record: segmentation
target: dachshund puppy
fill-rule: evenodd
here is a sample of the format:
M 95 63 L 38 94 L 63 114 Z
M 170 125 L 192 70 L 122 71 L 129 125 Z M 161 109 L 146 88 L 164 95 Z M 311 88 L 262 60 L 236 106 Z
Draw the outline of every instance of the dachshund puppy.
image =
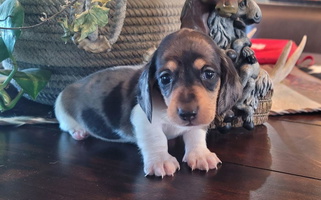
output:
M 189 29 L 182 29 L 165 37 L 152 57 L 149 63 L 144 66 L 125 66 L 110 68 L 97 72 L 65 88 L 58 96 L 55 107 L 56 116 L 60 123 L 60 129 L 69 132 L 74 139 L 81 140 L 90 135 L 107 141 L 130 142 L 137 143 L 143 157 L 145 175 L 154 175 L 158 176 L 173 175 L 180 166 L 177 160 L 168 153 L 167 140 L 182 135 L 185 143 L 185 153 L 183 160 L 193 169 L 207 170 L 216 168 L 220 161 L 215 153 L 210 152 L 206 145 L 206 134 L 208 125 L 212 122 L 216 114 L 224 112 L 233 106 L 241 94 L 241 85 L 232 63 L 216 45 L 210 37 L 200 32 Z

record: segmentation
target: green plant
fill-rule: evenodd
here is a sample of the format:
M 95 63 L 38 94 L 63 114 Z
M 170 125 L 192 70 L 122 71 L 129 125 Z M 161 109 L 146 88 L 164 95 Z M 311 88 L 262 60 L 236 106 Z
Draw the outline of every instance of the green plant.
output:
M 66 17 L 62 18 L 58 21 L 64 30 L 64 34 L 61 38 L 66 42 L 71 38 L 78 41 L 74 43 L 78 43 L 86 38 L 91 34 L 95 32 L 98 28 L 103 27 L 108 23 L 108 18 L 109 8 L 107 7 L 107 3 L 112 0 L 92 0 L 88 10 L 78 14 L 74 14 L 71 20 Z M 75 4 L 74 7 L 80 6 Z M 75 35 L 79 35 L 78 37 L 74 37 Z
M 66 5 L 63 6 L 63 9 L 49 18 L 43 18 L 41 23 L 27 27 L 23 27 L 24 19 L 24 10 L 19 1 L 17 0 L 4 0 L 0 7 L 0 62 L 6 59 L 10 59 L 13 66 L 13 70 L 0 70 L 0 74 L 6 76 L 6 80 L 0 83 L 0 112 L 8 110 L 14 107 L 24 93 L 28 94 L 32 99 L 35 99 L 39 93 L 47 84 L 51 76 L 51 72 L 47 70 L 35 68 L 23 70 L 19 71 L 17 62 L 13 54 L 15 44 L 21 34 L 21 30 L 26 29 L 35 28 L 56 17 L 66 9 L 72 6 L 76 8 L 78 5 L 76 0 L 72 1 L 66 0 Z M 81 13 L 74 15 L 72 20 L 67 18 L 58 20 L 64 30 L 64 34 L 62 37 L 66 43 L 69 38 L 73 38 L 76 34 L 79 36 L 75 39 L 79 42 L 108 23 L 108 18 L 109 8 L 107 8 L 107 3 L 111 0 L 91 0 L 90 3 L 89 9 Z M 21 89 L 17 95 L 13 98 L 5 91 L 12 79 L 19 85 Z
M 14 56 L 13 55 L 14 47 L 16 42 L 19 38 L 21 34 L 21 30 L 17 29 L 10 29 L 14 27 L 22 27 L 24 20 L 24 10 L 19 1 L 15 0 L 5 0 L 0 6 L 0 26 L 3 27 L 10 28 L 1 31 L 0 38 L 0 61 L 3 61 L 5 59 L 10 59 L 13 65 L 13 70 L 0 70 L 0 74 L 6 76 L 6 78 L 0 85 L 0 111 L 2 112 L 10 109 L 14 107 L 24 93 L 27 93 L 31 98 L 35 99 L 40 91 L 47 83 L 51 75 L 50 71 L 39 69 L 30 69 L 18 71 L 18 65 Z M 9 94 L 5 90 L 8 86 L 12 79 L 19 85 L 21 89 L 17 95 L 12 99 Z

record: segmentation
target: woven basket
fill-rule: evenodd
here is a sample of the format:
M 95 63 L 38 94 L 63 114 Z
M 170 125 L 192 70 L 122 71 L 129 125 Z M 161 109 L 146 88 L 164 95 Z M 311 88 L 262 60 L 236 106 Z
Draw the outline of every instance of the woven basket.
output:
M 61 38 L 63 31 L 56 21 L 49 22 L 44 25 L 34 29 L 24 30 L 15 47 L 15 55 L 20 69 L 33 68 L 42 68 L 52 71 L 53 74 L 49 83 L 42 91 L 36 100 L 37 102 L 46 104 L 53 105 L 58 94 L 68 85 L 96 71 L 113 66 L 122 65 L 133 65 L 142 63 L 143 57 L 147 50 L 158 45 L 162 38 L 170 33 L 180 29 L 180 13 L 186 0 L 111 0 L 110 5 L 109 21 L 108 25 L 100 30 L 99 34 L 105 36 L 112 45 L 112 49 L 110 52 L 94 54 L 77 48 L 73 43 L 64 44 Z M 58 12 L 64 4 L 64 0 L 20 0 L 25 9 L 25 26 L 37 24 L 43 12 L 50 16 Z M 253 119 L 255 125 L 262 124 L 267 121 L 272 102 L 272 90 L 263 97 L 259 99 L 259 105 L 255 112 Z M 223 127 L 227 125 L 223 120 L 217 118 L 210 126 L 210 128 Z M 242 117 L 238 117 L 229 125 L 233 127 L 241 127 L 243 123 Z M 2 64 L 7 69 L 11 69 L 12 65 L 9 60 L 5 60 Z M 83 3 L 86 0 L 78 0 Z M 68 15 L 69 11 L 63 14 Z
M 77 48 L 73 43 L 64 44 L 61 38 L 63 31 L 56 21 L 49 22 L 44 25 L 34 29 L 24 30 L 15 47 L 15 55 L 20 69 L 33 68 L 41 68 L 50 70 L 53 74 L 49 83 L 42 91 L 39 95 L 36 101 L 44 104 L 53 105 L 56 98 L 60 91 L 73 82 L 96 71 L 112 66 L 123 65 L 132 65 L 141 63 L 143 60 L 143 54 L 149 49 L 158 45 L 162 38 L 170 33 L 180 29 L 180 13 L 185 1 L 185 0 L 113 0 L 110 5 L 109 22 L 107 26 L 99 31 L 100 34 L 105 36 L 113 44 L 110 52 L 94 54 Z M 25 9 L 25 26 L 31 25 L 39 23 L 39 18 L 44 11 L 49 17 L 59 11 L 64 4 L 64 0 L 19 0 Z M 7 69 L 11 69 L 12 65 L 9 60 L 5 60 L 2 65 Z

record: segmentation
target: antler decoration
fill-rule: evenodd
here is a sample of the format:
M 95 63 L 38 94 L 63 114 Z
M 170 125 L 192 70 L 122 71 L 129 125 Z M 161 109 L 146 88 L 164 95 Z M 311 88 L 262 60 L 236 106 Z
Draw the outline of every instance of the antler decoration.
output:
M 289 41 L 285 47 L 284 48 L 276 64 L 270 74 L 270 76 L 274 84 L 278 84 L 279 83 L 286 78 L 292 70 L 295 65 L 295 64 L 301 55 L 305 46 L 307 40 L 307 36 L 305 34 L 302 39 L 297 49 L 296 50 L 288 60 L 289 61 L 286 61 L 292 46 L 292 41 Z
M 294 67 L 302 52 L 305 46 L 307 39 L 305 35 L 301 41 L 298 47 L 291 57 L 287 60 L 291 47 L 292 42 L 288 42 L 283 51 L 276 64 L 270 74 L 272 80 L 274 85 L 274 94 L 272 98 L 273 103 L 270 114 L 280 114 L 301 112 L 314 111 L 320 110 L 320 104 L 310 99 L 296 91 L 292 89 L 285 84 L 282 83 L 284 79 L 288 76 Z

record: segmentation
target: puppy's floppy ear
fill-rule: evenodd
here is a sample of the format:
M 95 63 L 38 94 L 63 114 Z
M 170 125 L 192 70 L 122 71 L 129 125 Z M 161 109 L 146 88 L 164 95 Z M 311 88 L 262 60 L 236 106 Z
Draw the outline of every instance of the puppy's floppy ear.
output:
M 150 122 L 152 121 L 152 90 L 155 82 L 156 62 L 156 57 L 157 51 L 155 51 L 152 58 L 145 66 L 139 80 L 138 85 L 138 102 L 142 109 L 145 113 L 147 117 Z
M 240 97 L 241 97 L 242 93 L 242 88 L 239 76 L 235 68 L 233 63 L 230 58 L 229 58 L 222 52 L 220 56 L 221 58 L 221 84 L 220 89 L 217 106 L 217 114 L 220 114 L 219 115 L 232 108 Z

